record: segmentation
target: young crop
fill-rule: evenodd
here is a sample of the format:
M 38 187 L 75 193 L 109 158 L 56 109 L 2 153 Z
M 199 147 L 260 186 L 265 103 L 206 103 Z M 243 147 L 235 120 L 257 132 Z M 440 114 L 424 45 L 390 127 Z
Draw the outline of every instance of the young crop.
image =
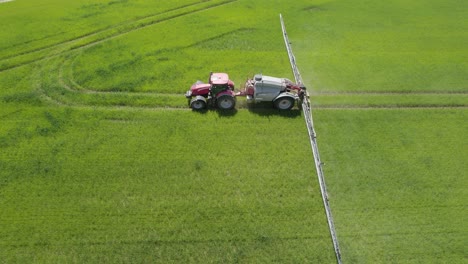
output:
M 413 258 L 423 262 L 450 261 L 458 264 L 463 258 L 464 225 L 459 217 L 454 217 L 463 205 L 466 181 L 462 176 L 467 168 L 463 160 L 467 158 L 467 152 L 463 149 L 467 142 L 463 136 L 468 128 L 465 124 L 459 125 L 460 118 L 466 118 L 467 113 L 464 109 L 458 110 L 407 109 L 405 110 L 321 110 L 315 112 L 315 122 L 319 125 L 317 131 L 321 137 L 320 143 L 322 158 L 326 163 L 325 170 L 329 192 L 333 195 L 331 201 L 344 261 L 357 262 L 379 262 L 384 261 L 411 262 Z
M 302 118 L 272 115 L 267 118 L 244 111 L 232 117 L 221 117 L 214 112 L 203 114 L 187 111 L 138 111 L 134 112 L 81 110 L 69 112 L 50 109 L 43 113 L 41 127 L 50 129 L 50 133 L 37 132 L 12 144 L 0 157 L 2 164 L 8 164 L 2 171 L 2 212 L 0 219 L 6 260 L 25 259 L 33 252 L 38 260 L 53 260 L 61 257 L 96 261 L 100 259 L 117 260 L 125 259 L 129 253 L 136 259 L 150 258 L 167 251 L 161 259 L 208 259 L 227 258 L 277 260 L 303 259 L 329 261 L 333 258 L 324 217 L 321 212 L 316 183 L 309 173 L 296 166 L 292 167 L 287 164 L 311 162 L 307 147 L 297 140 L 285 148 L 279 133 L 272 141 L 270 130 L 281 130 L 288 135 L 294 133 L 295 127 L 302 124 Z M 303 153 L 300 157 L 289 155 L 281 156 L 282 164 L 278 164 L 276 157 L 291 148 Z M 35 153 L 23 159 L 14 159 L 22 153 Z M 243 136 L 254 132 L 257 143 L 251 143 L 251 137 Z M 220 248 L 218 252 L 209 252 L 211 247 Z M 128 247 L 122 252 L 118 251 L 124 243 Z M 147 249 L 145 253 L 140 251 L 141 246 Z M 317 253 L 310 254 L 310 247 Z M 22 211 L 14 213 L 18 206 Z M 266 145 L 260 142 L 273 141 Z M 205 141 L 209 134 L 210 142 Z
M 466 36 L 465 1 L 351 1 L 271 1 L 211 0 L 149 1 L 145 0 L 41 1 L 41 5 L 25 0 L 0 4 L 0 181 L 0 257 L 7 262 L 154 262 L 167 263 L 242 262 L 331 263 L 335 261 L 325 218 L 302 113 L 296 109 L 286 113 L 273 111 L 270 104 L 248 108 L 244 98 L 238 98 L 237 110 L 192 112 L 183 93 L 197 80 L 206 81 L 210 71 L 227 72 L 239 90 L 246 79 L 258 73 L 293 79 L 282 38 L 278 14 L 283 13 L 299 68 L 311 97 L 315 124 L 333 213 L 344 262 L 452 262 L 463 262 L 465 234 L 463 219 L 466 180 L 462 176 L 466 170 L 466 77 Z

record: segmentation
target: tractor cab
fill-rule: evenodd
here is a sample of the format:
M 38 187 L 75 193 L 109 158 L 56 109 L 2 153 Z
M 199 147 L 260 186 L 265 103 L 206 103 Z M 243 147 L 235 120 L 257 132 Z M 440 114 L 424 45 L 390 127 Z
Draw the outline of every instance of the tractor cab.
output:
M 190 90 L 186 94 L 188 98 L 192 96 L 196 96 L 198 95 L 207 97 L 208 95 L 215 96 L 221 92 L 229 90 L 234 90 L 234 84 L 229 78 L 228 74 L 224 73 L 211 73 L 207 84 L 201 81 L 198 81 L 191 86 Z
M 208 106 L 216 106 L 220 109 L 227 110 L 234 108 L 236 102 L 234 90 L 234 84 L 229 78 L 228 74 L 224 73 L 215 73 L 211 72 L 208 79 L 208 83 L 204 83 L 199 81 L 192 85 L 189 91 L 187 91 L 185 95 L 191 108 L 195 110 L 199 110 L 204 109 Z
M 230 90 L 234 90 L 234 84 L 229 78 L 228 74 L 226 73 L 210 73 L 209 84 L 211 84 L 211 92 L 213 96 L 214 96 L 223 91 Z

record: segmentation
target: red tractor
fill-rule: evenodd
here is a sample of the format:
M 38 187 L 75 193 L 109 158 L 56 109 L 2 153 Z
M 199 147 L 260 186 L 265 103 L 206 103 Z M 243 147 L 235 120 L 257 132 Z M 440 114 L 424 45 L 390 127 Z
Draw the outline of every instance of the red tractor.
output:
M 235 108 L 236 100 L 234 90 L 234 84 L 229 78 L 228 74 L 224 73 L 214 73 L 210 73 L 208 84 L 198 81 L 192 85 L 189 91 L 185 95 L 189 102 L 190 107 L 195 110 L 200 110 L 204 109 L 208 106 L 216 106 L 220 109 L 227 110 Z

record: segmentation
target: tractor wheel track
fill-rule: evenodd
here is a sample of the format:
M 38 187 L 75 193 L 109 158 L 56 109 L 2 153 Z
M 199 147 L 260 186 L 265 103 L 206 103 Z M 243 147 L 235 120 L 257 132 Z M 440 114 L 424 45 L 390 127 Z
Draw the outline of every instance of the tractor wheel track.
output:
M 182 102 L 183 95 L 171 93 L 137 92 L 100 91 L 98 91 L 85 87 L 83 87 L 74 80 L 72 70 L 75 55 L 74 57 L 65 57 L 59 62 L 57 62 L 57 81 L 60 87 L 68 92 L 85 94 L 108 95 L 146 96 L 155 98 L 162 97 L 180 97 Z M 88 104 L 85 102 L 71 104 L 56 98 L 51 97 L 48 91 L 42 85 L 41 75 L 43 75 L 41 65 L 36 65 L 35 76 L 36 85 L 35 90 L 39 91 L 44 101 L 54 104 L 54 105 L 81 108 L 111 109 L 118 110 L 128 110 L 132 109 L 139 110 L 184 110 L 191 111 L 184 103 L 178 106 L 146 106 L 128 105 L 124 106 L 120 105 L 111 105 L 107 106 Z M 370 106 L 348 105 L 337 106 L 333 105 L 318 105 L 313 108 L 319 110 L 392 110 L 433 109 L 467 109 L 468 105 L 462 106 L 449 106 L 445 105 L 423 106 Z M 246 105 L 238 104 L 236 110 L 250 110 Z M 260 109 L 254 111 L 274 112 L 274 110 L 270 109 Z M 380 93 L 372 92 L 372 94 L 381 95 L 394 94 L 396 93 Z M 342 93 L 346 95 L 352 95 L 355 93 Z M 364 94 L 360 92 L 355 94 Z
M 69 91 L 77 93 L 104 95 L 110 95 L 115 94 L 133 96 L 145 96 L 157 98 L 158 97 L 182 97 L 182 95 L 178 93 L 166 93 L 144 92 L 109 91 L 99 91 L 95 89 L 87 87 L 84 87 L 77 83 L 73 75 L 73 66 L 77 58 L 82 53 L 78 53 L 66 58 L 64 58 L 59 67 L 59 76 L 58 78 L 60 86 Z M 468 105 L 447 105 L 443 104 L 437 105 L 384 105 L 386 104 L 372 106 L 354 105 L 332 105 L 317 105 L 313 107 L 316 109 L 325 109 L 344 110 L 348 109 L 361 110 L 384 109 L 394 110 L 397 109 L 449 109 L 468 108 Z M 340 92 L 311 92 L 312 96 L 358 96 L 362 95 L 381 96 L 387 96 L 402 95 L 406 96 L 433 95 L 467 95 L 468 93 L 460 92 L 436 92 L 430 91 L 424 92 L 396 92 L 388 91 L 384 92 L 370 91 Z M 236 109 L 243 109 L 247 107 L 238 105 Z M 185 47 L 180 47 L 181 49 L 189 47 L 197 44 L 192 44 Z M 228 32 L 220 35 L 220 36 L 228 34 L 232 32 Z M 166 109 L 172 107 L 162 107 Z M 179 109 L 179 107 L 174 107 L 175 109 Z M 245 29 L 237 29 L 241 31 Z M 216 36 L 213 39 L 220 37 Z M 200 41 L 205 42 L 206 40 Z
M 117 91 L 100 91 L 82 86 L 75 81 L 73 77 L 73 73 L 67 71 L 72 71 L 72 66 L 74 62 L 74 58 L 64 58 L 60 63 L 58 73 L 58 80 L 60 87 L 70 92 L 77 93 L 103 95 L 112 95 L 145 96 L 157 98 L 158 97 L 183 97 L 183 95 L 176 93 L 133 92 Z M 438 105 L 427 106 L 423 105 L 411 106 L 385 106 L 387 105 L 375 106 L 343 105 L 341 106 L 329 105 L 330 106 L 325 105 L 319 106 L 314 106 L 314 109 L 327 110 L 399 110 L 422 109 L 464 109 L 468 108 L 468 105 L 462 106 Z M 127 110 L 133 108 L 137 109 L 158 110 L 191 110 L 187 107 L 182 105 L 180 107 L 160 106 L 126 106 L 114 105 L 116 106 L 99 106 L 87 104 L 75 104 L 71 105 L 50 97 L 44 89 L 39 89 L 40 92 L 47 101 L 52 102 L 57 105 L 83 108 L 90 107 L 95 107 L 105 109 L 116 109 Z M 346 92 L 328 92 L 324 93 L 314 93 L 320 96 L 348 95 L 350 96 L 368 94 L 380 96 L 381 95 L 404 95 L 447 94 L 451 95 L 458 94 L 464 95 L 467 93 L 457 93 L 449 92 L 445 93 L 425 92 L 412 93 L 398 92 Z M 250 109 L 246 106 L 241 106 L 239 105 L 235 108 L 239 110 Z M 265 111 L 273 111 L 270 109 L 265 109 Z M 257 111 L 263 111 L 258 109 L 257 109 Z
M 79 51 L 109 40 L 152 25 L 180 17 L 192 14 L 238 1 L 238 0 L 226 0 L 210 4 L 210 6 L 173 15 L 163 19 L 157 19 L 139 26 L 131 28 L 125 31 L 114 34 L 59 53 L 55 53 L 18 65 L 11 67 L 14 68 L 71 53 L 72 57 L 76 57 Z M 74 60 L 70 63 L 66 60 L 71 57 L 66 56 L 61 63 L 58 69 L 58 84 L 64 89 L 70 92 L 87 94 L 106 95 L 112 95 L 112 94 L 156 97 L 160 96 L 171 97 L 184 97 L 179 94 L 143 92 L 97 91 L 94 89 L 83 87 L 77 83 L 72 76 L 69 78 L 64 77 L 64 68 L 73 64 Z M 153 106 L 134 106 L 130 105 L 124 106 L 119 105 L 109 106 L 101 106 L 83 103 L 70 104 L 51 97 L 45 89 L 41 86 L 38 90 L 46 101 L 51 102 L 57 105 L 76 107 L 85 107 L 123 109 L 128 109 L 132 108 L 139 109 L 170 109 L 175 110 L 190 109 L 183 104 L 179 107 Z M 464 109 L 468 108 L 468 105 L 462 106 L 449 106 L 445 105 L 423 106 L 371 106 L 345 105 L 339 106 L 333 105 L 325 106 L 314 106 L 314 109 L 338 109 L 340 110 L 355 109 L 369 110 L 376 109 L 456 109 L 460 108 Z M 148 18 L 153 18 L 178 10 L 183 10 L 188 7 L 197 6 L 207 1 L 204 1 L 182 6 L 156 14 L 146 16 L 84 35 L 78 38 L 59 43 L 52 46 L 58 48 L 63 45 L 72 44 L 79 41 L 119 27 L 123 25 L 130 25 L 139 21 L 143 21 Z M 358 91 L 354 92 L 324 92 L 312 93 L 312 95 L 326 96 L 347 95 L 351 96 L 360 95 L 420 95 L 433 94 L 450 95 L 457 94 L 466 95 L 468 92 L 415 92 L 411 93 L 403 92 L 391 92 Z M 246 109 L 247 107 L 238 106 L 237 109 Z M 36 69 L 41 67 L 37 64 Z M 0 72 L 7 70 L 7 69 L 0 70 Z M 37 77 L 36 81 L 41 82 Z
M 330 91 L 328 92 L 310 92 L 310 96 L 349 96 L 370 95 L 374 95 L 379 96 L 386 95 L 390 96 L 395 95 L 468 95 L 468 91 L 411 91 L 346 91 L 340 92 Z
M 72 92 L 88 94 L 110 94 L 129 95 L 156 96 L 167 96 L 182 97 L 182 94 L 170 93 L 166 93 L 144 92 L 138 92 L 116 91 L 100 91 L 93 89 L 83 87 L 74 80 L 73 76 L 68 76 L 68 78 L 64 78 L 64 69 L 67 62 L 65 59 L 61 64 L 58 75 L 58 79 L 60 86 L 69 91 Z

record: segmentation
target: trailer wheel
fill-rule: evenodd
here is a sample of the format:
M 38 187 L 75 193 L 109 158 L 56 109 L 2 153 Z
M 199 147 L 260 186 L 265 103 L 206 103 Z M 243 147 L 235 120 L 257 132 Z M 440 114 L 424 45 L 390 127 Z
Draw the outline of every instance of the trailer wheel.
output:
M 196 99 L 192 99 L 191 104 L 190 102 L 190 107 L 194 110 L 201 110 L 205 108 L 206 108 L 206 102 L 202 100 Z
M 218 98 L 217 99 L 217 105 L 219 109 L 225 110 L 229 110 L 234 108 L 235 106 L 235 98 L 229 95 L 223 95 Z
M 274 101 L 274 105 L 277 109 L 282 110 L 290 110 L 294 105 L 294 99 L 289 97 L 282 97 Z

